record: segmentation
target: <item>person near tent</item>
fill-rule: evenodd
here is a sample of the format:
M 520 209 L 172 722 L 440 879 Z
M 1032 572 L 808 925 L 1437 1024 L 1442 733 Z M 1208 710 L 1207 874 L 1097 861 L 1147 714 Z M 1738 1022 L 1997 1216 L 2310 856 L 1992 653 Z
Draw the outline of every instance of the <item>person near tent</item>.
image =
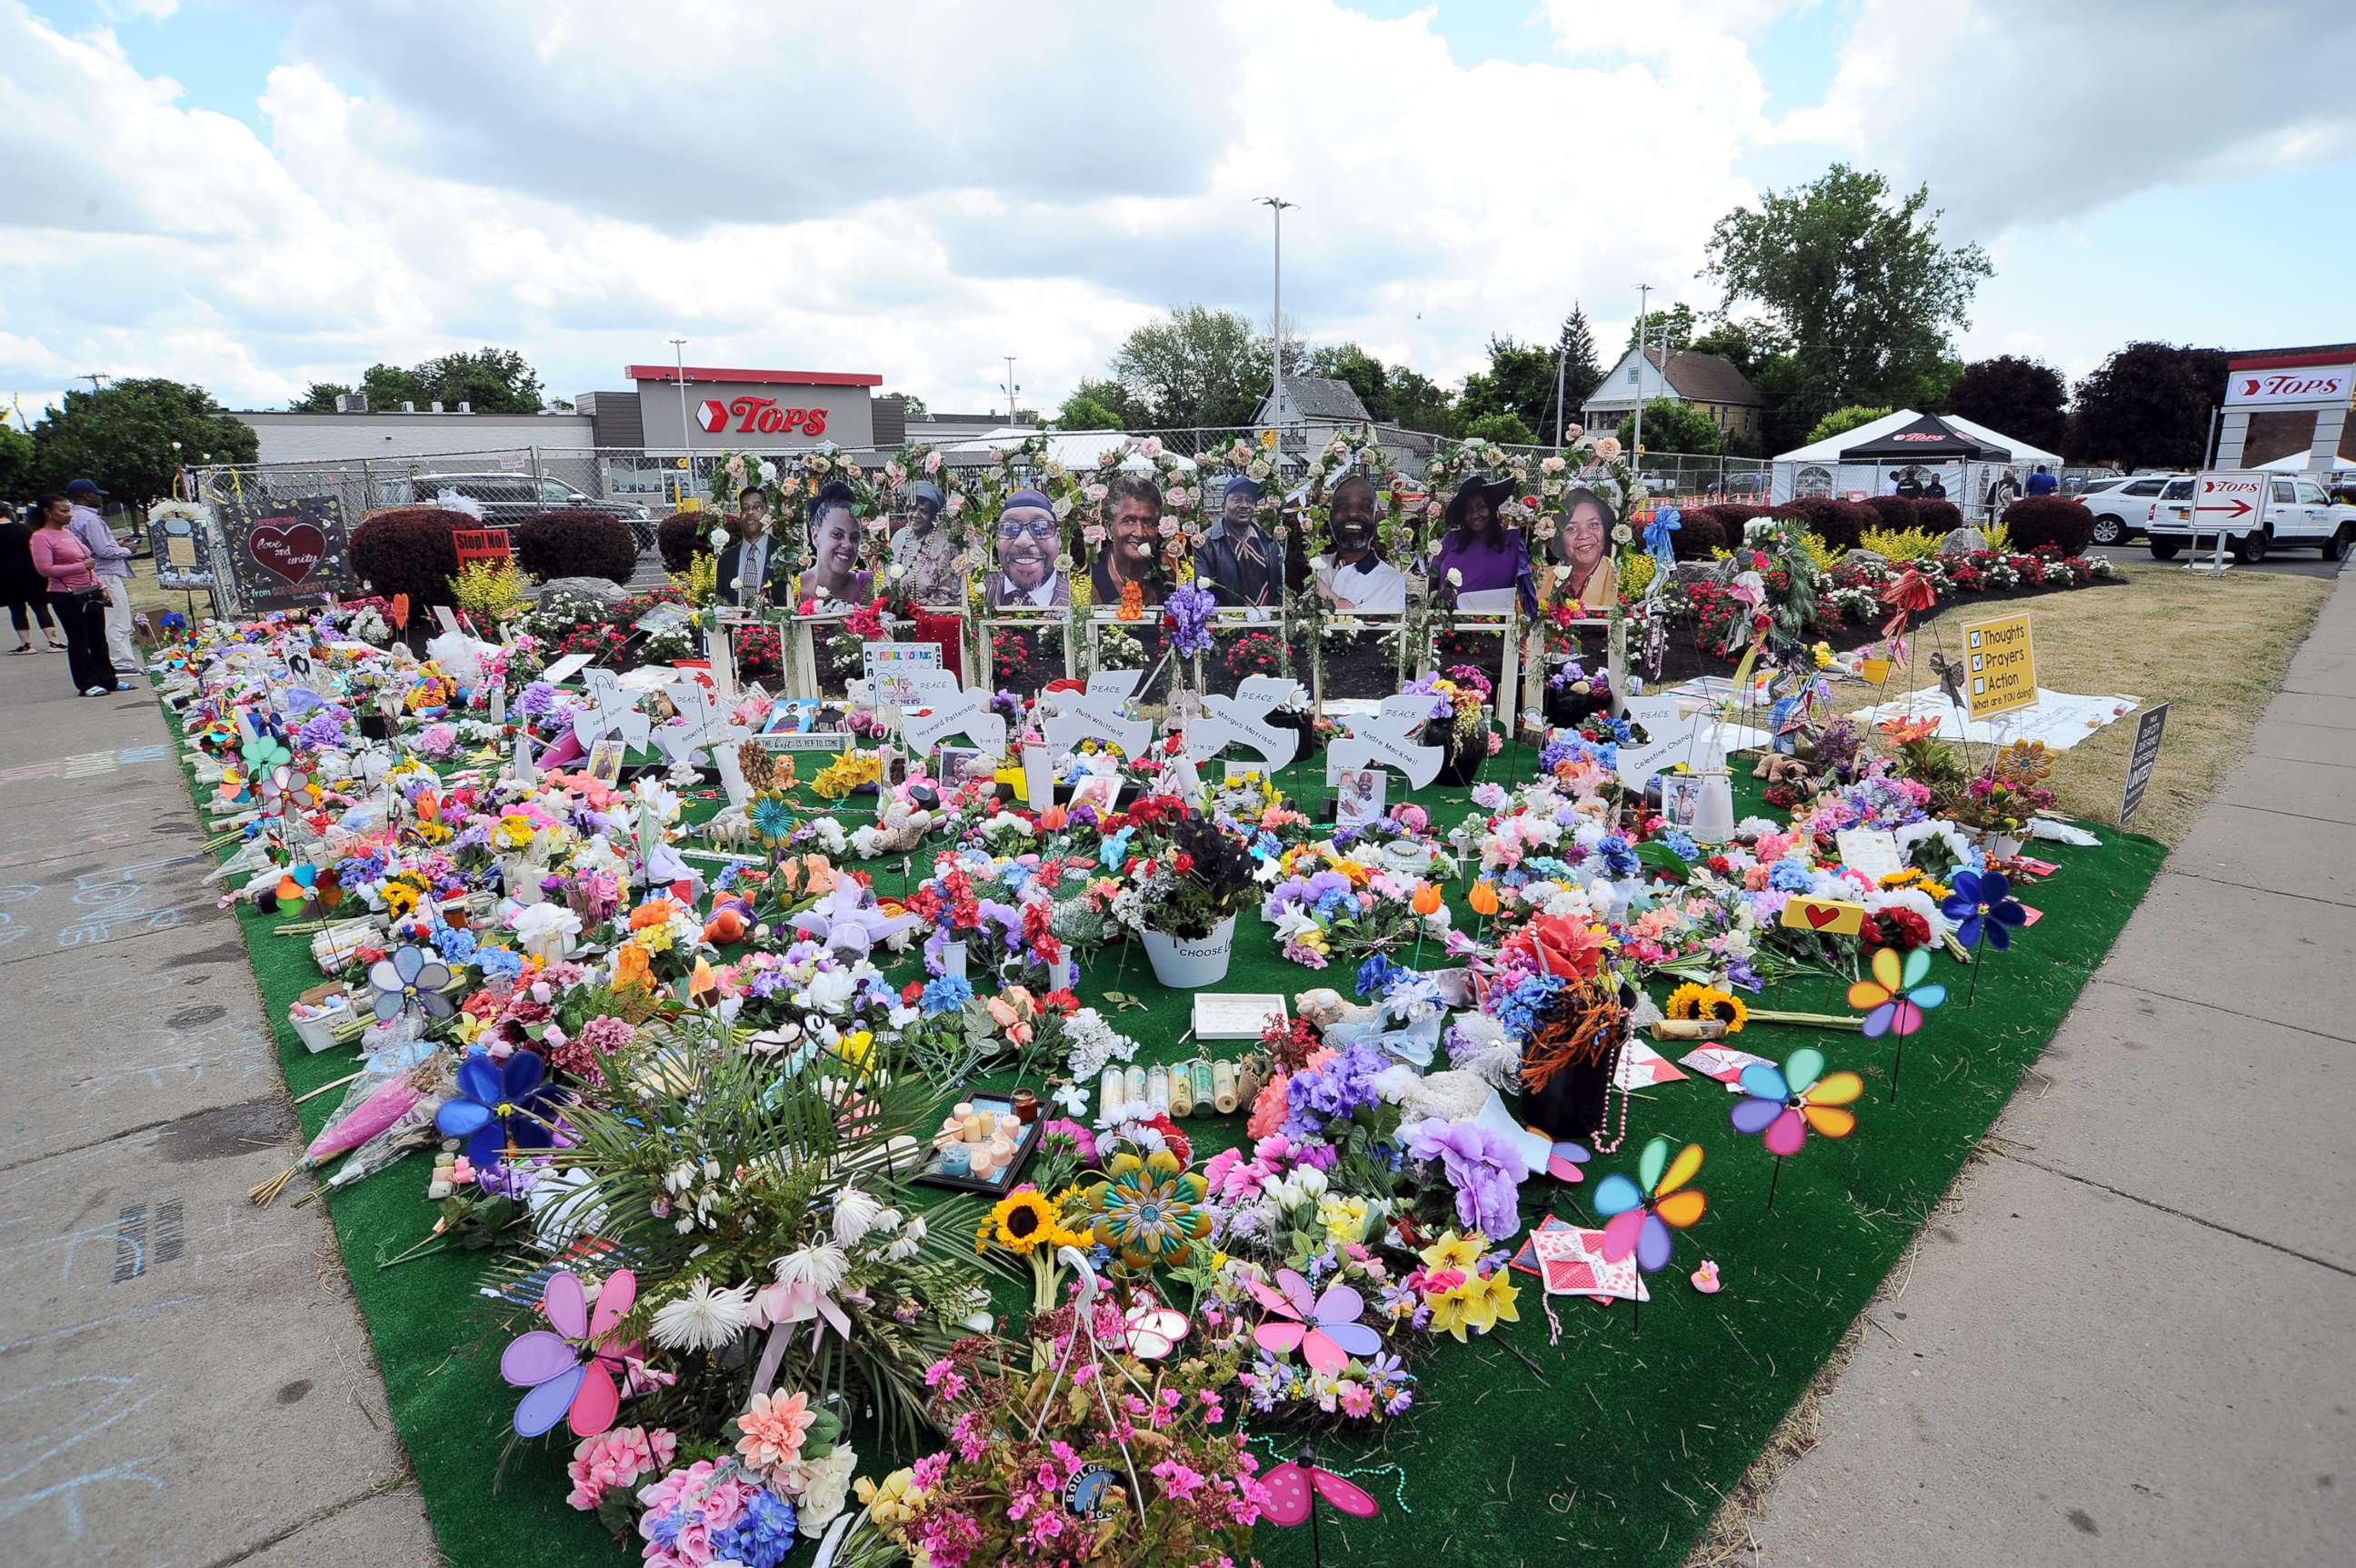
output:
M 1919 470 L 1910 467 L 1900 470 L 1895 493 L 1898 497 L 1911 500 L 1921 499 L 1922 491 L 1919 478 Z
M 2027 483 L 2027 494 L 2032 498 L 2051 495 L 2058 488 L 2058 480 L 2045 464 L 2038 464 Z
M 1944 500 L 1949 498 L 1939 471 L 1933 469 L 1922 491 L 1921 499 Z
M 1984 497 L 1987 521 L 1995 521 L 2019 494 L 2018 480 L 2009 468 L 1998 468 L 1990 480 Z

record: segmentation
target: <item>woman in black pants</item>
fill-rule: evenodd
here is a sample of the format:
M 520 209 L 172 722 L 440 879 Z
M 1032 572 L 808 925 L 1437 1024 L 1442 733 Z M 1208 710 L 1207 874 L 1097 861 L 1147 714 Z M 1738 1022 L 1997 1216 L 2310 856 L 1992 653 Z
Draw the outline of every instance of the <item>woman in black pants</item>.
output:
M 9 508 L 0 504 L 0 511 L 9 514 L 0 521 L 0 601 L 5 601 L 20 642 L 10 651 L 25 655 L 37 651 L 30 639 L 32 618 L 37 618 L 52 650 L 64 651 L 67 648 L 49 612 L 47 583 L 34 565 L 31 553 L 31 539 L 35 524 L 16 518 Z
M 93 573 L 91 552 L 69 530 L 72 509 L 66 498 L 55 494 L 44 496 L 36 507 L 39 523 L 30 547 L 35 565 L 48 582 L 50 603 L 63 627 L 67 639 L 70 671 L 77 692 L 85 696 L 100 696 L 117 690 L 130 690 L 112 669 L 103 630 L 107 595 Z

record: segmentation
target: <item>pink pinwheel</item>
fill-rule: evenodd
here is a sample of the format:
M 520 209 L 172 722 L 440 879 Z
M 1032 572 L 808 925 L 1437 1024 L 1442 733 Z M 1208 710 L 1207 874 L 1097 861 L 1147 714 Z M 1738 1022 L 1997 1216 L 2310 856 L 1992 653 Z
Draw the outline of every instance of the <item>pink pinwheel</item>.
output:
M 1251 1292 L 1272 1315 L 1254 1330 L 1255 1342 L 1273 1354 L 1284 1354 L 1298 1348 L 1312 1369 L 1329 1376 L 1340 1373 L 1350 1357 L 1368 1357 L 1380 1351 L 1381 1340 L 1376 1330 L 1356 1321 L 1365 1308 L 1362 1295 L 1353 1287 L 1336 1283 L 1312 1300 L 1311 1284 L 1300 1273 L 1286 1267 L 1276 1272 L 1277 1289 L 1256 1280 L 1247 1282 Z
M 1810 1129 L 1827 1138 L 1844 1137 L 1857 1127 L 1857 1116 L 1845 1108 L 1861 1095 L 1864 1084 L 1857 1073 L 1846 1070 L 1826 1074 L 1824 1054 L 1811 1047 L 1794 1052 L 1781 1069 L 1762 1062 L 1746 1066 L 1740 1078 L 1746 1097 L 1732 1109 L 1731 1123 L 1739 1133 L 1761 1134 L 1767 1152 L 1780 1157 L 1800 1153 Z
M 545 1287 L 541 1306 L 553 1330 L 534 1329 L 518 1337 L 501 1356 L 499 1373 L 509 1384 L 528 1389 L 512 1417 L 514 1429 L 519 1436 L 539 1436 L 565 1416 L 575 1435 L 591 1438 L 608 1430 L 617 1413 L 620 1393 L 612 1373 L 628 1370 L 629 1356 L 614 1331 L 636 1301 L 635 1273 L 626 1269 L 613 1273 L 599 1292 L 592 1316 L 581 1278 L 568 1270 L 552 1274 Z M 587 1341 L 587 1359 L 583 1359 L 583 1341 Z

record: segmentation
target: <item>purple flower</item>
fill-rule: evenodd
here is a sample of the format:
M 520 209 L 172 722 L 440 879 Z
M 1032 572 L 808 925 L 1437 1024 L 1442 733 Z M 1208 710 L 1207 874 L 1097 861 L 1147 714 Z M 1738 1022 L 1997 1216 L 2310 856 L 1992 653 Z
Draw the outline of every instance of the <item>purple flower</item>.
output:
M 1456 1212 L 1460 1225 L 1494 1238 L 1510 1235 L 1518 1229 L 1517 1187 L 1529 1172 L 1516 1145 L 1501 1133 L 1471 1120 L 1451 1122 L 1430 1117 L 1406 1130 L 1406 1154 L 1414 1160 L 1439 1160 L 1457 1195 Z
M 1171 629 L 1171 649 L 1181 658 L 1209 651 L 1213 641 L 1210 628 L 1216 600 L 1209 590 L 1198 587 L 1180 587 L 1168 594 L 1162 606 L 1164 622 Z

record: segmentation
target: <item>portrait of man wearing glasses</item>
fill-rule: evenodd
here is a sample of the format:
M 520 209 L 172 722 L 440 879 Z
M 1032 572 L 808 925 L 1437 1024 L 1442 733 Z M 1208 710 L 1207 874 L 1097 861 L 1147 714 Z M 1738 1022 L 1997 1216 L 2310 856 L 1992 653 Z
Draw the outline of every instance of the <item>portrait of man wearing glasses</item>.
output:
M 1026 489 L 1012 492 L 1002 509 L 994 527 L 995 565 L 985 584 L 985 600 L 990 608 L 1066 608 L 1070 605 L 1069 583 L 1055 570 L 1060 528 L 1047 497 L 1039 490 Z

